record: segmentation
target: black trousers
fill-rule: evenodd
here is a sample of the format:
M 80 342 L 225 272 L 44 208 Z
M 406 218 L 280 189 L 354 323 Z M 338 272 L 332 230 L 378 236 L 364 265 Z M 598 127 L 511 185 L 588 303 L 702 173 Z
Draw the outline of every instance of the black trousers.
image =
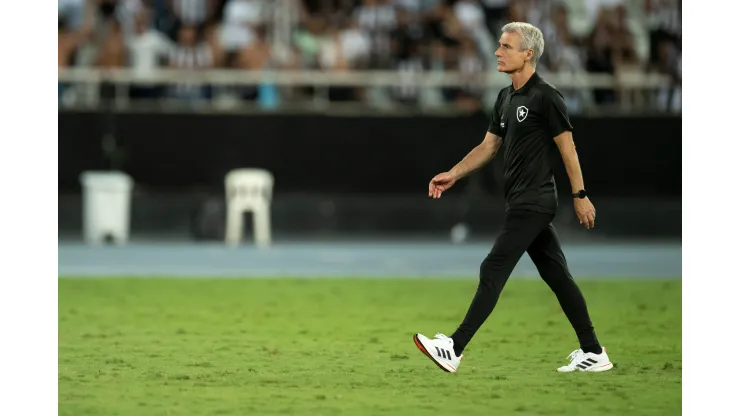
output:
M 584 351 L 600 352 L 600 347 L 591 322 L 584 297 L 571 275 L 556 232 L 551 222 L 555 215 L 527 210 L 509 210 L 505 216 L 503 228 L 492 249 L 480 266 L 480 279 L 476 294 L 462 323 L 451 337 L 454 341 L 457 354 L 463 350 L 493 310 L 503 289 L 515 266 L 526 251 L 529 255 L 541 277 L 555 294 L 564 312 L 574 329 Z

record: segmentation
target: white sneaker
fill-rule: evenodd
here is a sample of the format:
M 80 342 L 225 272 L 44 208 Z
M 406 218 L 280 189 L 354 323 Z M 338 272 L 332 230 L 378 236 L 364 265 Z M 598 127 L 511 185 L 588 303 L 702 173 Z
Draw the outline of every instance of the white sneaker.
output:
M 416 333 L 413 338 L 417 348 L 434 362 L 441 369 L 448 372 L 456 372 L 463 356 L 457 357 L 454 352 L 453 345 L 454 343 L 452 339 L 440 333 L 436 334 L 434 339 L 430 339 L 423 335 Z
M 606 348 L 602 347 L 602 354 L 585 353 L 580 349 L 574 351 L 567 357 L 571 359 L 570 364 L 557 369 L 558 372 L 571 372 L 575 371 L 596 372 L 600 372 L 609 370 L 613 368 L 613 365 L 610 361 L 606 352 Z

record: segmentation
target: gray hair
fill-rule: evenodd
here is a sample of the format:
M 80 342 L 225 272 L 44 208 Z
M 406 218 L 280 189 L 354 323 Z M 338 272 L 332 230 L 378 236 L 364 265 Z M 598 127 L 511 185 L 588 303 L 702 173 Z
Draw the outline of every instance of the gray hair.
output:
M 544 51 L 544 38 L 542 32 L 536 27 L 528 23 L 522 22 L 511 22 L 502 27 L 502 32 L 513 33 L 519 34 L 521 38 L 521 51 L 525 51 L 531 49 L 533 50 L 533 56 L 530 62 L 533 68 L 536 68 L 537 63 Z

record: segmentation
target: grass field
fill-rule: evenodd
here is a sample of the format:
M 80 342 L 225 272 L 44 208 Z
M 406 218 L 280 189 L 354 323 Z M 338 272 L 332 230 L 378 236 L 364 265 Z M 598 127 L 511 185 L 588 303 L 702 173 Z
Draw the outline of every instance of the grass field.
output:
M 417 350 L 412 340 L 413 332 L 451 334 L 464 315 L 477 285 L 475 280 L 413 279 L 275 279 L 257 280 L 99 279 L 59 279 L 59 415 L 265 415 L 278 414 L 323 415 L 430 415 L 534 414 L 553 415 L 680 415 L 681 411 L 681 280 L 581 281 L 600 340 L 608 349 L 616 368 L 603 374 L 557 373 L 554 368 L 567 363 L 566 356 L 579 345 L 550 288 L 539 280 L 510 280 L 496 309 L 469 346 L 457 375 L 443 372 Z

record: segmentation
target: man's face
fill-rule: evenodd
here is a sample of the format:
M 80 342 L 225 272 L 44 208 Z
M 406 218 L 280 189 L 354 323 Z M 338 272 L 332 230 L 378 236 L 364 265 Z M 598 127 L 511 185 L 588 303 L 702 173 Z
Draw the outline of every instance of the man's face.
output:
M 498 71 L 510 74 L 520 70 L 524 65 L 528 57 L 531 58 L 532 51 L 530 50 L 521 51 L 520 45 L 521 39 L 520 35 L 516 33 L 512 33 L 504 32 L 501 37 L 499 43 L 499 48 L 497 49 L 495 54 L 498 60 Z

